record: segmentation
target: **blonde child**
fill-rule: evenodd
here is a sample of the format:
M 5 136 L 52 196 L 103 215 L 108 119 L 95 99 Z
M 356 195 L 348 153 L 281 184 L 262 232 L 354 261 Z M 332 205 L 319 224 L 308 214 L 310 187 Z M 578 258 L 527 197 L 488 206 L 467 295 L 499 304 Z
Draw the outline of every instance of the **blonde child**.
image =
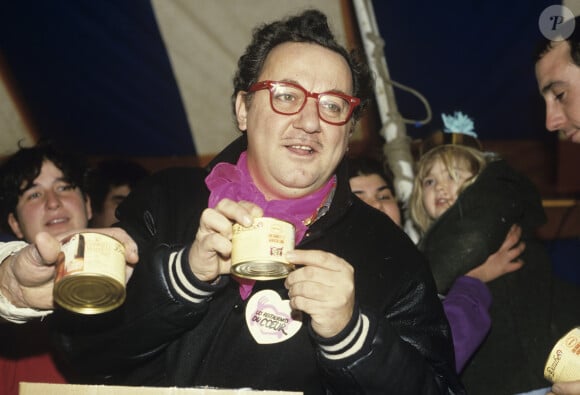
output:
M 484 283 L 491 275 L 495 278 L 509 271 L 515 270 L 521 266 L 523 262 L 511 263 L 525 248 L 525 243 L 519 243 L 521 232 L 520 227 L 514 226 L 507 235 L 501 247 L 479 266 L 471 271 L 468 275 L 458 277 L 451 287 L 443 302 L 443 307 L 451 329 L 455 352 L 456 371 L 460 372 L 484 339 L 490 329 L 491 321 L 489 310 L 492 300 L 491 294 Z M 349 172 L 349 181 L 352 192 L 367 204 L 383 212 L 393 220 L 397 225 L 401 226 L 402 207 L 397 201 L 393 184 L 392 172 L 378 161 L 370 158 L 360 157 L 348 159 Z
M 560 287 L 553 276 L 549 259 L 542 244 L 533 237 L 534 230 L 546 220 L 538 191 L 528 179 L 515 171 L 503 160 L 496 157 L 491 158 L 479 150 L 465 146 L 448 144 L 435 147 L 424 153 L 417 165 L 414 189 L 409 202 L 410 215 L 422 234 L 419 246 L 429 261 L 439 292 L 445 295 L 458 277 L 467 273 L 487 283 L 494 301 L 490 310 L 492 328 L 487 338 L 463 370 L 462 379 L 469 394 L 521 394 L 549 386 L 542 376 L 544 362 L 556 335 L 569 325 L 552 319 L 561 314 L 553 301 L 552 289 Z M 526 246 L 521 258 L 513 266 L 505 265 L 505 276 L 498 277 L 496 271 L 482 270 L 485 265 L 479 266 L 490 254 L 501 246 L 505 236 L 515 223 L 521 227 Z
M 429 151 L 422 156 L 417 166 L 417 173 L 414 181 L 413 192 L 410 199 L 410 216 L 423 235 L 434 221 L 448 208 L 452 205 L 463 190 L 473 183 L 479 174 L 485 168 L 487 161 L 483 153 L 473 148 L 461 145 L 441 145 Z

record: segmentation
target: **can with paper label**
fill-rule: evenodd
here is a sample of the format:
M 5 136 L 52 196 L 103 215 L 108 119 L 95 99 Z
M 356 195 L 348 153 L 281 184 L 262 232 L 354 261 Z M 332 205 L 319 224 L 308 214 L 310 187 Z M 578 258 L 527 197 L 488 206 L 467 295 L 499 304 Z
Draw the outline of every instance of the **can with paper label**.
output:
M 551 382 L 570 381 L 580 380 L 580 327 L 576 327 L 570 331 L 557 342 L 550 353 L 545 365 L 544 372 L 544 377 Z
M 63 240 L 57 263 L 57 272 L 53 293 L 55 303 L 71 311 L 88 315 L 104 313 L 113 310 L 122 304 L 125 299 L 125 253 L 123 244 L 110 236 L 98 233 L 85 232 L 75 234 Z
M 231 257 L 232 263 L 231 272 L 240 277 L 258 280 L 272 280 L 286 277 L 295 267 L 284 258 L 285 253 L 294 249 L 295 235 L 294 225 L 288 222 L 269 217 L 255 218 L 252 226 L 246 227 L 239 224 L 233 224 L 232 251 Z

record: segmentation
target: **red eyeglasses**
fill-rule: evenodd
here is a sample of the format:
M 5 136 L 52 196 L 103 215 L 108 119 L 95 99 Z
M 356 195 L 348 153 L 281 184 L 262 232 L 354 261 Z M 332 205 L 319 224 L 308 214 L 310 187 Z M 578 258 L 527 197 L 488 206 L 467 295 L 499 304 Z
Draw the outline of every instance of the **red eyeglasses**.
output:
M 346 124 L 349 120 L 354 110 L 360 103 L 361 99 L 337 92 L 325 92 L 321 93 L 309 92 L 301 86 L 295 83 L 265 80 L 251 85 L 247 92 L 254 92 L 265 89 L 268 89 L 270 93 L 270 102 L 272 110 L 279 114 L 288 115 L 298 114 L 304 107 L 308 97 L 314 98 L 317 102 L 318 115 L 324 121 L 330 124 L 339 126 Z

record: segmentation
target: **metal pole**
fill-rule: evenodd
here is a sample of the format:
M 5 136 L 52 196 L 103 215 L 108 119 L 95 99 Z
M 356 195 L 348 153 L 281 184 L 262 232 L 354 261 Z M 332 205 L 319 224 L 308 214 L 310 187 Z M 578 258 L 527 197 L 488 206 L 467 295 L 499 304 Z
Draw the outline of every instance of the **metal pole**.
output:
M 389 165 L 395 176 L 395 187 L 398 197 L 403 203 L 407 202 L 412 188 L 413 170 L 413 160 L 410 149 L 410 143 L 406 133 L 406 128 L 402 118 L 397 108 L 393 87 L 390 80 L 387 64 L 384 54 L 383 43 L 378 30 L 371 0 L 354 0 L 355 11 L 362 37 L 363 44 L 370 68 L 375 76 L 375 94 L 382 125 L 381 134 L 385 140 L 384 152 Z
M 398 199 L 406 206 L 412 191 L 413 181 L 413 158 L 410 147 L 410 140 L 407 135 L 404 121 L 398 111 L 392 83 L 389 74 L 386 59 L 384 53 L 384 43 L 380 36 L 371 0 L 353 0 L 354 8 L 362 38 L 363 44 L 370 68 L 375 76 L 375 95 L 382 124 L 380 133 L 386 142 L 383 149 L 386 160 L 394 175 L 394 186 Z M 416 241 L 417 237 L 411 223 L 407 220 L 405 224 L 405 230 Z

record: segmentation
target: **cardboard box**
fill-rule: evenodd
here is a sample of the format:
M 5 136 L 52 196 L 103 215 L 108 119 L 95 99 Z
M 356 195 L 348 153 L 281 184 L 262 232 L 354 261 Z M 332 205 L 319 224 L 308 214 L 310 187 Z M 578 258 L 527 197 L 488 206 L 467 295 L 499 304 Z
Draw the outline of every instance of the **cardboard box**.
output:
M 302 394 L 302 392 L 272 391 L 260 391 L 243 388 L 239 389 L 190 388 L 164 387 L 140 387 L 118 386 L 92 385 L 56 384 L 34 383 L 21 382 L 19 388 L 19 395 L 247 395 L 251 394 L 260 395 L 279 395 Z

